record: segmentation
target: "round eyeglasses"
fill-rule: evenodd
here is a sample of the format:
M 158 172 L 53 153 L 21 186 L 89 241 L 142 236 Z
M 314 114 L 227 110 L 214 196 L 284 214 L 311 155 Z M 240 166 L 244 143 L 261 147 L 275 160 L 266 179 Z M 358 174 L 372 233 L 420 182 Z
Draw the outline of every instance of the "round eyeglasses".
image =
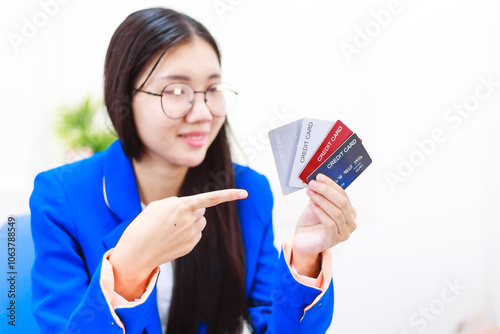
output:
M 212 115 L 218 117 L 223 117 L 229 113 L 234 107 L 238 93 L 231 85 L 222 83 L 213 84 L 204 91 L 196 91 L 189 85 L 185 83 L 171 83 L 164 88 L 161 94 L 150 92 L 140 89 L 136 89 L 136 91 L 145 93 L 153 96 L 157 96 L 161 97 L 161 106 L 164 113 L 167 117 L 174 119 L 179 119 L 184 117 L 189 113 L 193 106 L 194 102 L 195 94 L 200 93 L 204 94 L 204 100 Z

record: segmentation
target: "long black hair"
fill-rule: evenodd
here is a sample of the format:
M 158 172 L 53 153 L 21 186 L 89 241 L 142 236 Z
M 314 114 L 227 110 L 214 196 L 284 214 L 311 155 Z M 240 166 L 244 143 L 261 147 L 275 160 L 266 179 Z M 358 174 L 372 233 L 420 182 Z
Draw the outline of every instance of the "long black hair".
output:
M 241 333 L 243 320 L 248 319 L 245 292 L 245 264 L 243 244 L 236 204 L 230 201 L 207 209 L 205 215 L 207 222 L 202 238 L 196 247 L 188 254 L 175 260 L 174 273 L 174 286 L 169 315 L 167 333 L 196 333 L 199 321 L 208 323 L 208 333 Z M 104 90 L 106 107 L 114 127 L 122 143 L 124 151 L 129 158 L 139 160 L 144 146 L 138 135 L 132 112 L 132 97 L 135 89 L 134 84 L 141 73 L 154 59 L 158 58 L 151 72 L 167 50 L 182 43 L 188 43 L 195 35 L 201 37 L 211 45 L 220 61 L 220 52 L 214 39 L 204 26 L 187 15 L 169 9 L 159 8 L 150 8 L 133 13 L 118 27 L 111 40 L 106 57 Z M 234 172 L 226 132 L 227 124 L 226 120 L 208 150 L 205 159 L 200 165 L 189 169 L 180 190 L 179 196 L 190 195 L 204 191 L 235 187 Z

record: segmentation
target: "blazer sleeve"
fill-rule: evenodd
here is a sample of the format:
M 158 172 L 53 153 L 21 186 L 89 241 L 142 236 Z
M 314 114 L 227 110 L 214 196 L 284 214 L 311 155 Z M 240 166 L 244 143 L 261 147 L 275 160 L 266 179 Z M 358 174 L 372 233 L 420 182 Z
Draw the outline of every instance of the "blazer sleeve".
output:
M 302 333 L 312 334 L 317 333 L 325 333 L 332 321 L 334 298 L 332 276 L 327 277 L 328 281 L 321 285 L 327 287 L 325 291 L 302 284 L 293 276 L 283 250 L 278 259 L 278 252 L 274 246 L 274 238 L 272 222 L 272 204 L 270 205 L 263 205 L 255 209 L 265 208 L 261 215 L 264 223 L 264 233 L 261 241 L 256 273 L 248 299 L 248 308 L 251 324 L 255 333 L 285 333 L 289 334 Z M 265 187 L 261 186 L 259 195 L 263 203 L 272 203 L 272 196 L 269 184 L 265 178 Z
M 115 312 L 110 305 L 111 301 L 106 299 L 101 287 L 101 273 L 102 259 L 95 272 L 89 272 L 83 252 L 79 245 L 74 226 L 74 221 L 62 186 L 51 171 L 37 175 L 34 188 L 30 199 L 32 236 L 34 241 L 35 257 L 31 275 L 33 292 L 32 305 L 34 315 L 40 327 L 42 333 L 126 333 L 118 324 Z M 145 302 L 131 309 L 119 310 L 118 315 L 119 319 L 125 326 L 127 333 L 141 333 L 152 315 L 156 308 L 154 298 L 148 298 Z

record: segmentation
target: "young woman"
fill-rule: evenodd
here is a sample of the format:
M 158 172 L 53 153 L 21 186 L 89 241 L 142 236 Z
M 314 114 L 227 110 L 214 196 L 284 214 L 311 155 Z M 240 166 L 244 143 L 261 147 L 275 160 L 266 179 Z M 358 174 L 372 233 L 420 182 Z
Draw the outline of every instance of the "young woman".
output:
M 111 40 L 105 63 L 105 103 L 119 139 L 106 150 L 88 159 L 45 172 L 37 176 L 30 201 L 36 257 L 32 272 L 34 313 L 43 333 L 241 333 L 243 321 L 248 321 L 256 333 L 324 333 L 331 323 L 333 307 L 330 248 L 349 237 L 356 227 L 356 213 L 344 191 L 332 180 L 321 174 L 306 190 L 311 200 L 297 222 L 295 234 L 284 244 L 280 257 L 273 245 L 272 214 L 272 196 L 267 179 L 249 168 L 231 163 L 226 133 L 226 116 L 237 93 L 221 79 L 220 54 L 213 37 L 200 23 L 185 15 L 168 9 L 154 8 L 132 13 L 118 28 Z

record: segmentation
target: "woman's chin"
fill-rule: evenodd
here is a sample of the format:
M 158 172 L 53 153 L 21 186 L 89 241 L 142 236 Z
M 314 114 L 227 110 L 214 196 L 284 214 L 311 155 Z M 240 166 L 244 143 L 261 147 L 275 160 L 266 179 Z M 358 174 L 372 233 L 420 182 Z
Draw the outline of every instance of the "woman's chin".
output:
M 204 155 L 200 157 L 196 156 L 192 156 L 184 158 L 180 165 L 190 168 L 196 167 L 200 165 L 204 160 L 205 159 L 205 155 Z

